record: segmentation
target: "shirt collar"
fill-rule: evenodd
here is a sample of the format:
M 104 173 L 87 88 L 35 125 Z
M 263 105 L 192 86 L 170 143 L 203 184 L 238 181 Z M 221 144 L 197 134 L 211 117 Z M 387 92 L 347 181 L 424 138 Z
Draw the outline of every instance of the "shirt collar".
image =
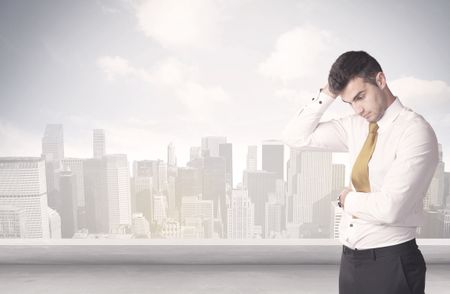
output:
M 396 98 L 393 102 L 386 110 L 384 114 L 380 120 L 377 123 L 379 127 L 379 131 L 381 131 L 385 129 L 389 124 L 395 120 L 404 108 L 404 107 L 398 98 L 397 96 Z

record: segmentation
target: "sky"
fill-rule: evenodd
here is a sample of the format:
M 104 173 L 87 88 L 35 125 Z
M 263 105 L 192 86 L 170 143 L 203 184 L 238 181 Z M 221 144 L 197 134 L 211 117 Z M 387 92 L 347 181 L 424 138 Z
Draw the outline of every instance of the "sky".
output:
M 167 158 L 167 146 L 171 141 L 175 146 L 179 165 L 185 165 L 189 157 L 189 146 L 200 146 L 201 136 L 225 136 L 233 145 L 235 183 L 241 180 L 248 145 L 260 145 L 264 140 L 280 139 L 283 127 L 302 105 L 309 102 L 326 82 L 330 66 L 339 55 L 348 50 L 365 50 L 379 61 L 386 75 L 388 85 L 401 102 L 425 117 L 432 125 L 442 146 L 447 172 L 450 164 L 450 37 L 449 1 L 318 1 L 194 0 L 134 1 L 130 0 L 92 1 L 25 1 L 0 0 L 0 156 L 40 156 L 41 140 L 47 122 L 64 124 L 65 153 L 67 157 L 92 157 L 92 128 L 105 128 L 108 153 L 126 153 L 130 160 Z M 337 100 L 327 112 L 324 119 L 352 114 L 350 107 Z

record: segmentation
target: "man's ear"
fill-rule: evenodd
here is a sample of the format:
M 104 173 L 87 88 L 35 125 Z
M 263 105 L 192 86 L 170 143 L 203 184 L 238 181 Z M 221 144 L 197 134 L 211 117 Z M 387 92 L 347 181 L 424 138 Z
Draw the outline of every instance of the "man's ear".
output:
M 386 78 L 383 72 L 378 72 L 375 78 L 377 86 L 381 89 L 384 89 L 386 85 Z

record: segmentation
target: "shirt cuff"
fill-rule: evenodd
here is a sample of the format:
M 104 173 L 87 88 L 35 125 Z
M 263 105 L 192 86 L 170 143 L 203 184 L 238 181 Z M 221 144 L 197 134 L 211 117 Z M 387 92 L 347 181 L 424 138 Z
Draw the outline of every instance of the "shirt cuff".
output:
M 304 108 L 309 108 L 315 111 L 315 112 L 324 113 L 329 106 L 335 101 L 335 99 L 327 95 L 322 91 L 320 91 L 317 97 L 313 98 L 312 99 L 312 103 L 308 104 L 307 106 L 302 108 L 298 111 L 297 116 L 298 116 L 306 109 Z

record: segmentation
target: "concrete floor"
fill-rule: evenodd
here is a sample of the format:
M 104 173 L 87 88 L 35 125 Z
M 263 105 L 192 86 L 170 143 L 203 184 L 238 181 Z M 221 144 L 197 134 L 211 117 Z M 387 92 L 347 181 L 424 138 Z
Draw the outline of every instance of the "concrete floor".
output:
M 98 294 L 107 293 L 162 293 L 166 294 L 179 293 L 187 294 L 192 293 L 246 293 L 337 293 L 338 265 L 166 265 L 11 265 L 1 264 L 0 269 L 0 293 L 5 294 L 14 293 L 23 293 L 44 294 L 61 293 L 68 294 L 72 293 L 83 294 L 94 293 Z M 449 293 L 450 285 L 450 265 L 428 264 L 426 292 L 435 294 L 442 293 Z

